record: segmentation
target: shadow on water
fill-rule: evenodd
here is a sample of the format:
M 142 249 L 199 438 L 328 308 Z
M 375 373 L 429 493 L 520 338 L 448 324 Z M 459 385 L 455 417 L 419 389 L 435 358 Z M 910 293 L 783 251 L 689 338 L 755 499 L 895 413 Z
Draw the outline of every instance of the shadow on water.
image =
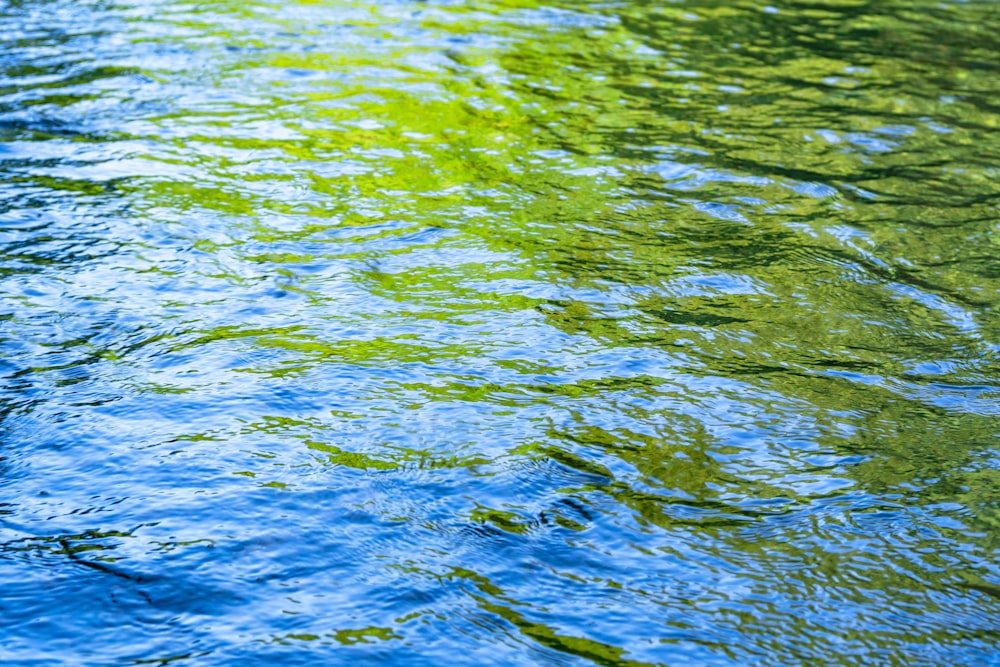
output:
M 252 3 L 189 3 L 156 2 L 0 4 L 0 346 L 0 580 L 10 660 L 25 664 L 292 664 L 355 660 L 393 664 L 698 665 L 777 664 L 989 664 L 996 650 L 998 490 L 997 153 L 997 15 L 994 3 L 682 2 Z

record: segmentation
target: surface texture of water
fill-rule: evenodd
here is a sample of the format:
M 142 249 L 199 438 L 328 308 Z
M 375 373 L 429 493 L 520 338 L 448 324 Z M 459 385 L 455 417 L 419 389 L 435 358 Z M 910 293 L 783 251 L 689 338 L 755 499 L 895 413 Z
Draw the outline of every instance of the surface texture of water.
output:
M 1000 421 L 1000 5 L 994 2 L 630 0 L 292 1 L 0 0 L 0 657 L 5 665 L 747 665 L 1000 665 Z

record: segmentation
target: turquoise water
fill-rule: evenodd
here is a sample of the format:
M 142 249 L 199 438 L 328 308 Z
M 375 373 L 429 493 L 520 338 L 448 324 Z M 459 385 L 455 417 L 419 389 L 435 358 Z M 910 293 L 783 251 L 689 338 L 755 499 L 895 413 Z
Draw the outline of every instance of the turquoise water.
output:
M 1000 664 L 1000 81 L 1000 6 L 993 2 L 789 2 L 509 0 L 235 2 L 0 0 L 0 663 L 12 665 L 962 665 Z

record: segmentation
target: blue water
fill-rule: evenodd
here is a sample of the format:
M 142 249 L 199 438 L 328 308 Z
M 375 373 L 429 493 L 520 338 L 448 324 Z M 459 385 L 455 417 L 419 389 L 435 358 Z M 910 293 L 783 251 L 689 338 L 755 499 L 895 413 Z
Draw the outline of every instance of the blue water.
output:
M 1000 132 L 1000 7 L 994 2 L 788 2 L 509 0 L 239 2 L 0 0 L 0 662 L 4 665 L 979 665 L 1000 664 Z

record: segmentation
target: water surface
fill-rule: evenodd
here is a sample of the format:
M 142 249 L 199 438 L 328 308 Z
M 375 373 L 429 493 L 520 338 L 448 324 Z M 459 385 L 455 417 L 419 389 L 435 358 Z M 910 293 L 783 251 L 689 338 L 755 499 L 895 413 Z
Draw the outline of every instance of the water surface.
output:
M 1000 665 L 1000 141 L 1000 6 L 993 2 L 867 1 L 429 0 L 354 1 L 0 0 L 0 658 L 9 665 L 814 665 Z

